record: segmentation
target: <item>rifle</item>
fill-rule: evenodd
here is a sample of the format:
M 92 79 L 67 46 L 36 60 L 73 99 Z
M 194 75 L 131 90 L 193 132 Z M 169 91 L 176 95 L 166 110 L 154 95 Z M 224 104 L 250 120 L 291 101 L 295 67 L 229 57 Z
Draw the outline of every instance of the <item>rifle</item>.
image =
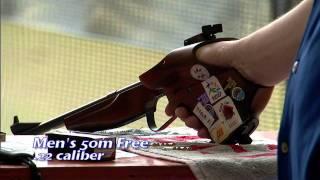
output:
M 185 40 L 184 47 L 173 50 L 156 65 L 152 68 L 139 76 L 140 81 L 129 86 L 109 94 L 106 96 L 73 110 L 42 124 L 38 123 L 20 123 L 17 117 L 14 118 L 14 123 L 11 127 L 12 134 L 40 134 L 57 127 L 64 125 L 70 130 L 84 131 L 89 132 L 120 127 L 146 116 L 147 122 L 150 129 L 154 131 L 160 131 L 164 129 L 177 118 L 173 115 L 165 124 L 157 128 L 154 116 L 158 99 L 164 96 L 176 107 L 183 106 L 199 118 L 203 124 L 207 127 L 213 140 L 218 143 L 227 144 L 239 143 L 246 144 L 251 143 L 252 139 L 248 136 L 255 130 L 258 125 L 258 116 L 267 103 L 272 91 L 272 87 L 266 87 L 259 85 L 247 80 L 243 77 L 234 68 L 227 68 L 204 64 L 198 60 L 195 55 L 196 50 L 207 44 L 223 41 L 236 40 L 233 38 L 216 38 L 215 34 L 222 31 L 222 24 L 202 26 L 202 33 Z

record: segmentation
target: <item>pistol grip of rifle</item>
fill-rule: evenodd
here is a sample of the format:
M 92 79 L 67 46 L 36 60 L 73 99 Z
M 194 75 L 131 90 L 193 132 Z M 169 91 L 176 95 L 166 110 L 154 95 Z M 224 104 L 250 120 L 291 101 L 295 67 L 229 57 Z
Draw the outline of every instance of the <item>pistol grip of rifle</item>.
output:
M 254 107 L 257 92 L 266 89 L 262 96 L 266 97 L 270 95 L 270 88 L 258 85 L 245 79 L 239 72 L 232 68 L 219 67 L 201 62 L 196 57 L 196 50 L 207 44 L 222 41 L 234 40 L 234 38 L 221 38 L 187 46 L 174 50 L 165 57 L 161 62 L 151 69 L 140 76 L 140 79 L 144 86 L 151 89 L 163 89 L 165 94 L 168 98 L 169 102 L 174 104 L 172 108 L 180 106 L 186 107 L 188 111 L 193 113 L 208 129 L 213 140 L 222 144 L 247 143 L 251 142 L 249 135 L 254 131 L 258 124 L 258 116 L 267 103 L 268 98 L 261 98 L 265 100 L 258 104 L 258 108 Z M 222 94 L 218 95 L 214 92 L 216 90 Z M 205 119 L 210 115 L 210 118 Z

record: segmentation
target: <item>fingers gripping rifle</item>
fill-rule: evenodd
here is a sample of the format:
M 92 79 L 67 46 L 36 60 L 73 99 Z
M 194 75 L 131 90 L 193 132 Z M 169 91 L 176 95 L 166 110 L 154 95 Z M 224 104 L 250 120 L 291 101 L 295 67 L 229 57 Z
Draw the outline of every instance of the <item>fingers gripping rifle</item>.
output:
M 170 105 L 174 108 L 181 106 L 186 107 L 188 111 L 194 114 L 208 129 L 213 140 L 219 143 L 251 143 L 250 134 L 254 131 L 258 124 L 258 116 L 266 104 L 273 88 L 267 88 L 253 83 L 245 79 L 235 70 L 231 68 L 224 68 L 205 64 L 201 62 L 196 58 L 195 53 L 197 49 L 207 44 L 222 41 L 234 40 L 234 38 L 216 38 L 215 34 L 222 31 L 222 24 L 202 26 L 202 33 L 188 39 L 184 43 L 185 46 L 174 50 L 155 66 L 146 72 L 139 76 L 140 81 L 132 85 L 110 94 L 84 106 L 62 115 L 48 122 L 41 124 L 37 123 L 33 124 L 19 123 L 17 117 L 11 129 L 14 134 L 37 134 L 42 133 L 58 126 L 65 125 L 67 129 L 83 131 L 95 131 L 119 127 L 127 124 L 146 116 L 149 128 L 154 131 L 159 131 L 164 129 L 177 118 L 175 116 L 171 117 L 166 123 L 159 128 L 156 127 L 154 116 L 156 109 L 156 105 L 159 98 L 166 95 Z

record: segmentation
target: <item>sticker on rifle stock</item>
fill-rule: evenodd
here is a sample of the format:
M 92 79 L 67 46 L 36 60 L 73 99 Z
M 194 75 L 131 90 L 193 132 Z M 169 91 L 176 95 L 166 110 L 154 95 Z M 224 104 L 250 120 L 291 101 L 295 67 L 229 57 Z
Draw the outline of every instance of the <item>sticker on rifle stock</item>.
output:
M 245 93 L 242 88 L 238 87 L 234 87 L 231 92 L 231 94 L 232 98 L 238 101 L 240 101 L 244 100 L 245 96 Z
M 202 103 L 203 107 L 204 106 L 209 103 L 210 103 L 210 100 L 206 93 L 204 93 L 200 95 L 197 99 L 197 101 Z
M 198 118 L 207 128 L 210 131 L 216 120 L 205 108 L 200 102 L 198 102 L 193 111 L 193 112 Z
M 192 66 L 190 70 L 190 73 L 193 78 L 197 80 L 203 80 L 201 81 L 208 79 L 210 76 L 210 74 L 208 70 L 203 66 L 199 64 L 196 64 Z
M 239 127 L 242 123 L 242 121 L 237 109 L 229 95 L 218 102 L 213 106 L 213 108 L 217 114 L 219 120 L 225 121 L 225 124 L 227 128 L 230 133 L 232 132 Z
M 227 89 L 231 89 L 235 87 L 236 87 L 237 84 L 235 80 L 233 80 L 230 76 L 227 80 L 227 84 L 224 88 L 225 91 L 229 90 Z
M 218 118 L 218 117 L 215 111 L 214 110 L 212 105 L 211 104 L 207 104 L 206 103 L 205 108 L 214 119 L 217 120 Z
M 205 90 L 205 91 L 209 98 L 211 103 L 213 104 L 214 103 L 226 95 L 219 81 L 215 76 L 211 76 L 210 78 L 202 82 L 202 85 Z
M 216 143 L 220 143 L 222 142 L 229 136 L 230 132 L 226 126 L 225 127 L 225 122 L 221 120 L 218 120 L 214 125 L 211 130 L 212 131 L 209 131 L 212 138 Z

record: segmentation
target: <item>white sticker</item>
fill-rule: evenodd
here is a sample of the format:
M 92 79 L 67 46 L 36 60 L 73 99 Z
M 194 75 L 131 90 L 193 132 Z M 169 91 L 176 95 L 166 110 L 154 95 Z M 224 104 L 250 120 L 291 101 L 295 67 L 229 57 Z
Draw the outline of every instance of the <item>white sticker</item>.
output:
M 221 98 L 225 96 L 227 96 L 226 95 L 221 85 L 218 80 L 215 76 L 211 76 L 210 78 L 202 82 L 202 85 L 210 100 L 210 101 L 212 104 L 219 100 Z
M 240 116 L 232 100 L 229 96 L 228 96 L 217 102 L 213 107 L 213 108 L 217 114 L 219 120 L 225 121 L 225 124 L 229 133 L 230 134 L 242 124 L 242 121 Z
M 199 64 L 196 64 L 192 66 L 190 70 L 190 73 L 193 78 L 197 80 L 203 80 L 201 81 L 208 79 L 210 76 L 210 74 L 208 70 L 203 66 Z
M 200 102 L 198 102 L 193 111 L 193 112 L 198 118 L 207 128 L 210 131 L 216 120 L 205 108 Z

